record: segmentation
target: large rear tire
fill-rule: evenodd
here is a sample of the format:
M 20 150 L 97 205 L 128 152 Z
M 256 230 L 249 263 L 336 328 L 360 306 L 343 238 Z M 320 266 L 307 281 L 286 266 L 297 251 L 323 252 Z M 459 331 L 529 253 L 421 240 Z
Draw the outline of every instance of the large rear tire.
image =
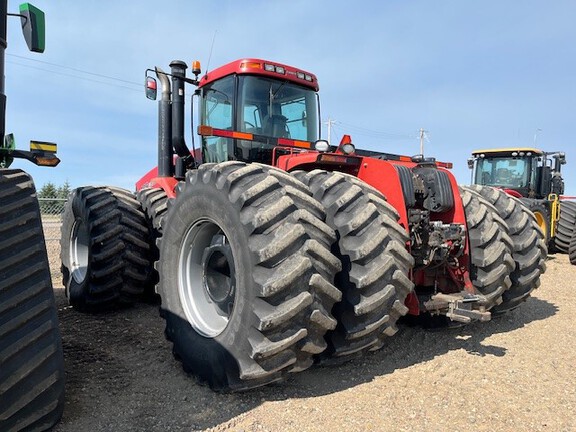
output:
M 542 200 L 539 200 L 527 198 L 520 198 L 519 200 L 532 212 L 540 229 L 544 234 L 547 246 L 550 242 L 550 227 L 551 215 L 549 210 L 549 206 L 542 202 Z
M 155 264 L 159 259 L 159 247 L 162 237 L 162 226 L 168 210 L 168 197 L 165 191 L 160 188 L 144 188 L 137 193 L 137 198 L 141 205 L 146 217 L 151 235 L 150 238 L 150 247 L 152 260 Z M 157 270 L 153 267 L 150 282 L 145 289 L 145 298 L 149 299 L 153 299 L 155 294 L 155 288 L 159 280 Z
M 484 186 L 472 185 L 470 189 L 480 194 L 490 202 L 496 209 L 499 215 L 506 223 L 513 246 L 512 256 L 515 262 L 515 269 L 510 275 L 511 287 L 503 293 L 503 302 L 492 309 L 492 313 L 502 313 L 514 309 L 527 299 L 532 291 L 540 285 L 540 276 L 545 272 L 547 251 L 544 231 L 535 216 L 534 211 L 530 209 L 519 200 L 498 189 Z
M 268 167 L 238 162 L 226 162 L 218 164 L 205 164 L 188 173 L 186 182 L 182 184 L 164 222 L 158 267 L 160 280 L 158 290 L 162 300 L 162 314 L 166 320 L 166 335 L 172 342 L 175 355 L 182 361 L 184 368 L 215 390 L 234 391 L 249 389 L 282 379 L 288 373 L 302 370 L 313 364 L 313 356 L 326 348 L 324 334 L 337 325 L 330 312 L 334 303 L 340 299 L 340 292 L 332 285 L 333 277 L 340 269 L 340 262 L 330 253 L 330 246 L 335 240 L 335 234 L 315 213 L 322 210 L 305 186 L 281 171 Z
M 414 288 L 408 274 L 415 261 L 406 249 L 407 234 L 398 223 L 398 214 L 380 192 L 355 177 L 343 173 L 315 170 L 308 173 L 299 171 L 292 174 L 310 187 L 316 199 L 326 208 L 326 222 L 336 232 L 338 241 L 333 250 L 342 262 L 342 270 L 336 277 L 336 284 L 343 294 L 342 302 L 335 305 L 334 314 L 338 322 L 336 329 L 327 333 L 328 348 L 322 357 L 333 357 L 337 360 L 346 360 L 370 350 L 375 350 L 383 346 L 387 338 L 397 332 L 396 321 L 408 311 L 404 303 L 407 295 Z
M 560 252 L 565 254 L 569 252 L 570 241 L 575 230 L 576 222 L 576 202 L 568 201 L 560 201 L 560 213 L 558 223 L 556 230 L 556 234 L 553 240 L 554 248 Z
M 70 195 L 63 214 L 61 245 L 61 254 L 63 281 L 70 304 L 81 311 L 97 312 L 134 303 L 139 299 L 149 282 L 152 269 L 149 232 L 145 217 L 140 205 L 131 192 L 118 188 L 89 186 L 76 189 Z
M 36 193 L 33 182 L 27 174 L 19 170 L 0 170 L 0 413 L 0 431 L 42 431 L 51 428 L 61 417 L 64 406 L 64 368 L 62 344 L 58 326 L 57 313 Z
M 569 247 L 569 259 L 571 263 L 571 264 L 576 265 L 576 229 L 575 229 L 572 235 L 572 236 Z
M 464 207 L 469 237 L 470 278 L 475 288 L 485 299 L 483 304 L 488 310 L 501 303 L 504 292 L 510 288 L 512 283 L 510 276 L 516 266 L 512 256 L 513 246 L 512 241 L 508 233 L 508 227 L 499 215 L 497 209 L 478 193 L 466 188 L 461 187 L 460 191 Z

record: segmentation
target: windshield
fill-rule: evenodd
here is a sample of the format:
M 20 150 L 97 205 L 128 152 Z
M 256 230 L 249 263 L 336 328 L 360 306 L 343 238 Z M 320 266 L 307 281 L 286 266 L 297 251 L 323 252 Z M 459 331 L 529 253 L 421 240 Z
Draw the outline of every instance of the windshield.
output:
M 523 158 L 501 157 L 503 158 L 481 158 L 477 159 L 475 183 L 482 185 L 489 185 L 513 188 L 524 188 L 529 187 L 529 184 L 534 182 L 529 175 L 531 171 L 530 167 L 531 159 L 527 157 Z
M 318 108 L 316 92 L 289 82 L 254 76 L 241 76 L 239 94 L 239 130 L 278 138 L 282 137 L 307 141 L 316 141 L 318 137 Z
M 318 117 L 318 103 L 317 94 L 312 90 L 286 81 L 282 81 L 261 77 L 244 75 L 239 78 L 238 130 L 271 138 L 286 138 L 312 142 L 318 139 L 319 124 Z M 254 141 L 238 140 L 237 149 L 237 159 L 270 163 L 272 156 L 272 150 L 276 144 L 274 140 L 265 139 L 259 142 Z
M 232 75 L 217 81 L 203 89 L 202 124 L 226 130 L 250 133 L 254 135 L 254 141 L 217 137 L 203 137 L 203 158 L 205 162 L 219 162 L 230 160 L 256 161 L 266 163 L 271 163 L 273 148 L 278 145 L 276 138 L 283 138 L 313 142 L 319 138 L 318 96 L 314 90 L 286 81 L 257 76 L 247 75 L 236 76 Z

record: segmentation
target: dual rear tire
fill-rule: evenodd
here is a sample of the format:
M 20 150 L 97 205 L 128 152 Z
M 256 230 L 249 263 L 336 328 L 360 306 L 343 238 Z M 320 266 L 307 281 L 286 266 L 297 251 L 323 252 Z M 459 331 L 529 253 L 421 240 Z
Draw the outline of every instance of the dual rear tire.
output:
M 330 311 L 334 303 L 340 300 L 341 294 L 333 285 L 333 277 L 340 269 L 340 262 L 329 252 L 336 235 L 323 221 L 323 211 L 304 185 L 282 171 L 263 165 L 226 162 L 218 164 L 205 164 L 189 173 L 168 213 L 163 230 L 160 251 L 158 292 L 162 299 L 162 314 L 166 321 L 166 336 L 173 342 L 175 355 L 182 361 L 184 368 L 215 390 L 236 391 L 252 388 L 283 379 L 287 373 L 303 370 L 312 365 L 313 357 L 326 349 L 325 333 L 337 325 Z
M 344 173 L 315 170 L 310 172 L 295 172 L 294 175 L 309 187 L 315 197 L 326 210 L 326 223 L 337 233 L 337 241 L 333 246 L 333 251 L 342 263 L 342 271 L 336 275 L 336 285 L 342 293 L 342 300 L 334 307 L 334 315 L 338 322 L 337 327 L 327 333 L 328 348 L 322 355 L 323 361 L 340 362 L 382 347 L 390 336 L 398 331 L 397 320 L 409 311 L 404 303 L 407 296 L 414 286 L 409 277 L 409 273 L 414 264 L 414 260 L 407 250 L 408 235 L 398 222 L 399 215 L 379 191 L 353 176 Z
M 534 208 L 530 209 L 519 200 L 496 188 L 476 185 L 467 188 L 483 196 L 496 210 L 504 222 L 512 244 L 512 256 L 514 260 L 514 268 L 510 275 L 511 285 L 503 294 L 502 303 L 491 309 L 494 314 L 502 313 L 516 308 L 529 297 L 530 293 L 540 285 L 540 277 L 546 270 L 545 262 L 547 254 L 545 231 L 542 224 L 546 219 L 538 216 Z M 546 214 L 544 209 L 541 214 Z
M 138 300 L 146 289 L 151 285 L 152 261 L 150 234 L 143 211 L 140 204 L 131 192 L 122 189 L 110 187 L 88 187 L 76 188 L 69 197 L 64 211 L 61 232 L 61 255 L 63 282 L 69 302 L 77 309 L 87 312 L 99 312 L 131 304 Z
M 511 274 L 516 266 L 512 255 L 514 247 L 512 240 L 509 235 L 509 229 L 496 208 L 479 193 L 468 187 L 461 187 L 460 191 L 465 212 L 468 232 L 470 255 L 470 278 L 475 288 L 484 298 L 483 304 L 488 311 L 503 303 L 503 295 L 512 285 Z

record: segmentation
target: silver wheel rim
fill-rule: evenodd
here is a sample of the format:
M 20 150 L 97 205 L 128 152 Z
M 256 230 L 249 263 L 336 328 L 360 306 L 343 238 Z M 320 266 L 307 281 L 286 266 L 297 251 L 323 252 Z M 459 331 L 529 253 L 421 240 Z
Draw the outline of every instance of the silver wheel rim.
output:
M 236 295 L 234 271 L 234 262 L 231 249 L 226 236 L 220 227 L 213 221 L 209 219 L 202 219 L 195 222 L 188 230 L 181 244 L 178 266 L 178 284 L 179 294 L 187 320 L 200 335 L 207 337 L 214 337 L 222 333 L 228 324 L 233 310 Z
M 70 239 L 69 256 L 71 266 L 71 277 L 80 285 L 85 279 L 87 275 L 88 269 L 89 243 L 89 232 L 87 226 L 80 220 L 76 220 L 73 225 Z

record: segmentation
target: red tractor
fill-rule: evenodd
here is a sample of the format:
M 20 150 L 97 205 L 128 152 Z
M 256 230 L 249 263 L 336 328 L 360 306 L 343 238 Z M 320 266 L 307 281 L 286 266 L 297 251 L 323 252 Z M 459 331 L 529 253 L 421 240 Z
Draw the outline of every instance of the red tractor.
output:
M 156 68 L 154 72 L 160 81 L 158 165 L 137 183 L 137 195 L 111 187 L 79 188 L 71 195 L 63 226 L 62 254 L 65 286 L 72 305 L 93 311 L 133 300 L 154 285 L 162 300 L 161 314 L 166 321 L 166 333 L 185 369 L 217 390 L 243 390 L 283 379 L 288 373 L 304 370 L 315 361 L 339 362 L 382 347 L 397 330 L 397 321 L 406 314 L 443 317 L 461 323 L 490 320 L 491 311 L 503 312 L 517 306 L 536 287 L 544 267 L 543 236 L 530 212 L 511 197 L 498 196 L 509 205 L 501 211 L 471 189 L 459 189 L 448 165 L 429 159 L 358 150 L 346 136 L 337 148 L 319 138 L 320 122 L 316 75 L 279 63 L 255 59 L 240 59 L 200 76 L 199 63 L 192 64 L 193 78 L 186 76 L 186 63 L 172 61 L 170 74 Z M 189 149 L 184 138 L 184 84 L 197 86 L 199 149 Z M 506 219 L 520 217 L 533 243 L 518 245 L 518 238 Z M 147 73 L 147 96 L 156 98 L 157 81 Z

